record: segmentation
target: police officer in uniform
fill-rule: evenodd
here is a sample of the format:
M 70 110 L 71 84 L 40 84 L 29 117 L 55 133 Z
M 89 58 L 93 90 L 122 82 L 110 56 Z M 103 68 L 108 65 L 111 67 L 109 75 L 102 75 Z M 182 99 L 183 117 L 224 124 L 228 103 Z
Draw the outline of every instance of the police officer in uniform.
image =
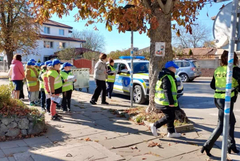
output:
M 211 156 L 210 151 L 216 141 L 222 133 L 223 129 L 224 109 L 225 103 L 225 99 L 226 79 L 227 75 L 228 55 L 228 51 L 224 51 L 222 55 L 221 56 L 221 66 L 216 69 L 210 85 L 212 89 L 214 89 L 215 90 L 214 99 L 215 104 L 218 109 L 218 122 L 217 127 L 216 127 L 211 135 L 202 148 L 201 152 L 203 153 L 205 151 L 208 156 Z M 234 131 L 236 120 L 233 111 L 234 104 L 236 101 L 239 87 L 240 71 L 239 73 L 240 68 L 237 67 L 238 63 L 238 58 L 235 52 L 234 55 L 234 66 L 233 71 L 232 86 L 231 99 L 230 112 L 230 116 L 228 146 L 228 151 L 229 153 L 233 152 L 235 153 L 239 153 L 239 150 L 237 150 L 235 141 L 234 136 Z
M 116 72 L 116 71 L 114 67 L 114 60 L 111 58 L 109 58 L 108 70 L 107 74 L 108 72 L 108 77 L 106 81 L 108 86 L 106 90 L 106 92 L 108 96 L 109 99 L 111 99 L 112 94 L 115 80 Z
M 155 100 L 156 108 L 161 110 L 165 115 L 163 118 L 153 124 L 150 125 L 152 134 L 155 136 L 158 136 L 157 131 L 157 129 L 166 124 L 167 124 L 168 129 L 168 133 L 167 137 L 174 138 L 181 137 L 181 134 L 175 132 L 174 122 L 175 118 L 175 110 L 178 109 L 177 90 L 175 75 L 176 69 L 179 67 L 172 61 L 170 61 L 165 64 L 165 68 L 160 72 L 158 80 L 155 89 L 156 91 L 155 96 Z

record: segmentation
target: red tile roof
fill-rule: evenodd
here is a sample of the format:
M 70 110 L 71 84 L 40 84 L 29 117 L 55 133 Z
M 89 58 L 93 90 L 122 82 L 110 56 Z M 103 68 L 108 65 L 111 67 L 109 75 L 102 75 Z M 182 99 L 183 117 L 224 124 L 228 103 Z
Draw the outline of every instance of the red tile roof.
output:
M 101 54 L 101 52 L 90 50 L 92 49 L 82 48 L 73 48 L 71 49 L 75 49 L 76 55 L 81 55 L 86 52 L 92 52 L 96 53 Z M 60 52 L 58 51 L 56 52 L 55 52 L 53 56 L 58 56 L 56 55 Z
M 60 23 L 55 21 L 49 20 L 45 22 L 43 22 L 43 24 L 53 26 L 60 27 L 64 28 L 73 29 L 73 27 Z
M 40 37 L 41 38 L 49 39 L 56 40 L 70 41 L 79 42 L 85 42 L 87 41 L 76 38 L 68 37 L 57 36 L 49 35 L 45 35 L 41 34 Z
M 216 55 L 214 54 L 218 51 L 217 50 L 216 48 L 186 48 L 184 50 L 183 48 L 183 53 L 184 55 L 188 55 L 190 49 L 192 50 L 194 56 L 200 55 L 198 56 L 202 55 L 200 56 L 209 55 Z

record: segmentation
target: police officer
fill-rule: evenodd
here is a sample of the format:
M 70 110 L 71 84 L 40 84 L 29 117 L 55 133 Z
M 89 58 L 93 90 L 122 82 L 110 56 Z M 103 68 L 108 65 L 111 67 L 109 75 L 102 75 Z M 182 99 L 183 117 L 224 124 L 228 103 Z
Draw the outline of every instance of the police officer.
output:
M 160 72 L 158 80 L 155 89 L 156 91 L 155 96 L 155 100 L 156 108 L 161 110 L 165 115 L 163 118 L 153 124 L 150 125 L 152 134 L 155 136 L 159 136 L 158 135 L 156 130 L 165 124 L 167 124 L 168 129 L 168 133 L 167 137 L 173 138 L 174 137 L 181 137 L 181 134 L 175 132 L 174 124 L 175 116 L 175 110 L 178 109 L 177 90 L 175 75 L 176 69 L 179 67 L 172 61 L 170 61 L 165 64 L 165 68 Z
M 108 95 L 108 98 L 111 99 L 112 94 L 115 80 L 116 72 L 115 68 L 114 67 L 114 60 L 111 58 L 109 58 L 108 70 L 107 74 L 108 72 L 108 79 L 106 81 L 108 86 L 106 90 Z
M 223 129 L 224 109 L 225 103 L 225 99 L 226 79 L 227 74 L 228 56 L 228 51 L 224 51 L 222 55 L 221 56 L 221 66 L 216 69 L 210 85 L 212 89 L 214 89 L 215 90 L 214 99 L 215 104 L 218 109 L 218 123 L 212 134 L 209 138 L 205 143 L 201 150 L 202 154 L 205 151 L 208 156 L 211 156 L 210 151 L 212 148 L 215 142 L 219 137 L 222 133 Z M 236 120 L 233 111 L 234 104 L 236 101 L 238 92 L 240 71 L 239 73 L 240 68 L 236 67 L 237 64 L 238 66 L 238 58 L 235 52 L 234 54 L 234 66 L 233 70 L 232 89 L 231 95 L 230 116 L 230 122 L 228 147 L 228 151 L 230 154 L 233 150 L 234 153 L 239 153 L 239 150 L 237 150 L 235 141 L 234 136 L 234 131 Z

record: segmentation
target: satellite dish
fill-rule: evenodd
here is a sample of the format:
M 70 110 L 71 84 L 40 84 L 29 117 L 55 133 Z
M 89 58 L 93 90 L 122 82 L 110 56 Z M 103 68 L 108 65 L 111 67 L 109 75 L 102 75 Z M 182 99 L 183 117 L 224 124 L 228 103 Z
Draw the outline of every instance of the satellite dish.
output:
M 216 46 L 217 48 L 221 48 L 227 45 L 228 45 L 230 36 L 230 31 L 231 19 L 232 3 L 233 2 L 229 3 L 224 7 L 220 10 L 216 17 L 214 21 L 213 28 L 213 34 L 215 41 Z

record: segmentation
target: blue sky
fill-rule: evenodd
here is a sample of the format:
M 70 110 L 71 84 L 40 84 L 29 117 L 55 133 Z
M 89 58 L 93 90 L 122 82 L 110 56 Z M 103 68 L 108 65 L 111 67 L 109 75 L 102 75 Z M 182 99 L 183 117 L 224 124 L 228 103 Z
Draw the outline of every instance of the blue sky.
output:
M 95 32 L 97 32 L 104 36 L 106 44 L 105 45 L 105 50 L 101 52 L 109 53 L 112 51 L 128 49 L 131 46 L 130 41 L 130 32 L 121 33 L 119 34 L 116 28 L 113 27 L 113 29 L 110 33 L 105 27 L 105 24 L 100 24 L 100 23 L 88 26 L 89 27 L 85 27 L 86 21 L 80 20 L 79 22 L 75 22 L 73 15 L 77 13 L 77 10 L 73 10 L 70 14 L 69 16 L 63 16 L 62 19 L 58 18 L 57 16 L 53 16 L 51 19 L 58 22 L 63 23 L 67 25 L 72 26 L 75 30 L 79 30 L 79 31 L 87 29 L 87 30 L 91 30 Z M 211 20 L 211 17 L 216 16 L 219 11 L 219 10 L 224 3 L 212 3 L 211 7 L 210 4 L 206 5 L 205 6 L 200 12 L 199 17 L 198 15 L 198 20 L 207 26 L 212 29 L 213 24 L 213 20 Z M 147 47 L 150 45 L 150 41 L 149 37 L 145 34 L 139 34 L 138 32 L 134 32 L 134 47 L 138 47 L 140 49 Z M 94 25 L 96 25 L 98 29 L 98 32 L 93 29 Z M 212 33 L 209 33 L 209 36 L 212 37 Z

